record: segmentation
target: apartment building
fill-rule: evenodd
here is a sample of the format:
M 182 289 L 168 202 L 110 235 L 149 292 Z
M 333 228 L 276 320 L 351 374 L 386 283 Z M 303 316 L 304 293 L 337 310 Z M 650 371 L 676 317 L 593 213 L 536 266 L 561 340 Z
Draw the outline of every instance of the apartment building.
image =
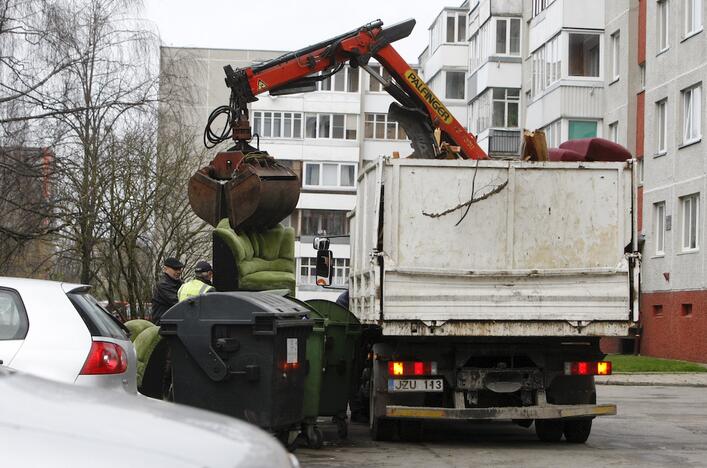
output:
M 350 252 L 348 212 L 355 206 L 356 178 L 363 163 L 397 151 L 402 155 L 411 153 L 410 145 L 402 128 L 386 116 L 392 99 L 365 71 L 345 66 L 341 71 L 319 83 L 317 92 L 283 96 L 260 95 L 250 106 L 252 130 L 258 135 L 259 146 L 299 175 L 302 185 L 297 210 L 282 223 L 294 227 L 296 234 L 295 253 L 297 257 L 297 294 L 300 299 L 323 298 L 333 300 L 342 292 L 335 289 L 327 290 L 315 285 L 316 252 L 311 244 L 315 236 L 324 234 L 332 236 L 331 245 L 335 260 L 334 287 L 347 287 Z M 186 107 L 195 140 L 200 146 L 202 132 L 210 112 L 217 107 L 228 103 L 229 91 L 224 82 L 223 66 L 244 67 L 282 55 L 280 51 L 172 48 L 162 47 L 162 70 L 165 75 L 183 77 L 191 97 Z
M 524 113 L 521 103 L 522 85 L 522 42 L 523 2 L 519 0 L 477 0 L 470 2 L 468 17 L 468 38 L 469 42 L 468 73 L 466 81 L 466 92 L 468 108 L 468 129 L 475 134 L 481 147 L 494 158 L 518 157 Z
M 643 178 L 644 216 L 643 231 L 646 239 L 643 251 L 642 304 L 643 329 L 642 352 L 651 355 L 707 362 L 707 257 L 704 252 L 705 213 L 704 208 L 707 189 L 707 145 L 702 140 L 705 119 L 704 82 L 707 75 L 707 37 L 704 32 L 705 10 L 704 0 L 640 0 L 645 31 L 645 125 Z

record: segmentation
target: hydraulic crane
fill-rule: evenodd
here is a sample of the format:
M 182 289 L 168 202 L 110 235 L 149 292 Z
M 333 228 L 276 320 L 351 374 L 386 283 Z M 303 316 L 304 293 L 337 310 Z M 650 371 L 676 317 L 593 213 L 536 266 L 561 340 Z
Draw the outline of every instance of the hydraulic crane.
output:
M 413 150 L 411 158 L 441 158 L 488 159 L 487 155 L 477 143 L 475 137 L 462 126 L 429 87 L 390 44 L 409 35 L 416 24 L 413 18 L 387 28 L 378 20 L 343 34 L 254 66 L 234 70 L 230 65 L 225 67 L 225 81 L 231 92 L 229 103 L 214 110 L 205 129 L 204 142 L 208 148 L 230 139 L 235 143 L 227 152 L 220 152 L 208 166 L 201 169 L 189 180 L 189 200 L 197 215 L 214 226 L 227 216 L 233 229 L 266 228 L 275 225 L 294 210 L 299 197 L 299 181 L 296 175 L 257 147 L 250 146 L 253 139 L 247 104 L 257 100 L 257 95 L 267 92 L 274 96 L 315 91 L 317 83 L 335 74 L 347 64 L 354 69 L 363 68 L 396 100 L 389 106 L 389 118 L 400 123 L 410 139 Z M 368 64 L 373 58 L 390 74 L 386 79 Z M 226 123 L 219 133 L 211 127 L 218 116 L 226 116 Z M 435 129 L 439 129 L 439 137 L 435 137 Z

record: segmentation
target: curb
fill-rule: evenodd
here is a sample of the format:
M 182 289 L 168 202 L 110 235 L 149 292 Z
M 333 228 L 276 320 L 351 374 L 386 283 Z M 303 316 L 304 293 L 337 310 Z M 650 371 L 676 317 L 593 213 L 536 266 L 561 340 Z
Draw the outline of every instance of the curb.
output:
M 595 383 L 598 385 L 630 386 L 643 386 L 666 387 L 684 387 L 703 388 L 707 388 L 707 384 L 699 383 L 688 383 L 674 382 L 670 383 L 660 382 L 653 382 L 639 381 L 635 382 L 625 381 L 607 381 L 596 381 Z

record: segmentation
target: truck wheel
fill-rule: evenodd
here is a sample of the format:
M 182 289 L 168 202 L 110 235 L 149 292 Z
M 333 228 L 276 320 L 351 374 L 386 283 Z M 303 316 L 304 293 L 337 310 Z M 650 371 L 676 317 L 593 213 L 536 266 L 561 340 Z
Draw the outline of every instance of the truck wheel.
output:
M 371 438 L 375 441 L 390 441 L 394 438 L 397 421 L 385 418 L 386 417 L 379 417 L 375 415 L 375 396 L 376 392 L 372 380 L 369 395 L 369 422 Z
M 564 428 L 564 434 L 567 442 L 572 443 L 581 444 L 586 442 L 591 432 L 592 422 L 592 418 L 587 419 L 577 419 L 565 421 Z
M 557 419 L 535 419 L 535 429 L 537 437 L 544 442 L 558 442 L 561 440 L 563 433 L 564 425 L 562 421 Z

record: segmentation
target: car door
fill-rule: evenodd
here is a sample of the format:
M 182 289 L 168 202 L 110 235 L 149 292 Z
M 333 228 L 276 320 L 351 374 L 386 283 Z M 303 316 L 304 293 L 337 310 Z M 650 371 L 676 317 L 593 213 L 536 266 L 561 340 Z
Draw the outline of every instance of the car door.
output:
M 12 361 L 24 342 L 29 326 L 27 314 L 19 294 L 15 290 L 8 288 L 0 288 L 0 361 L 5 365 L 11 367 Z

